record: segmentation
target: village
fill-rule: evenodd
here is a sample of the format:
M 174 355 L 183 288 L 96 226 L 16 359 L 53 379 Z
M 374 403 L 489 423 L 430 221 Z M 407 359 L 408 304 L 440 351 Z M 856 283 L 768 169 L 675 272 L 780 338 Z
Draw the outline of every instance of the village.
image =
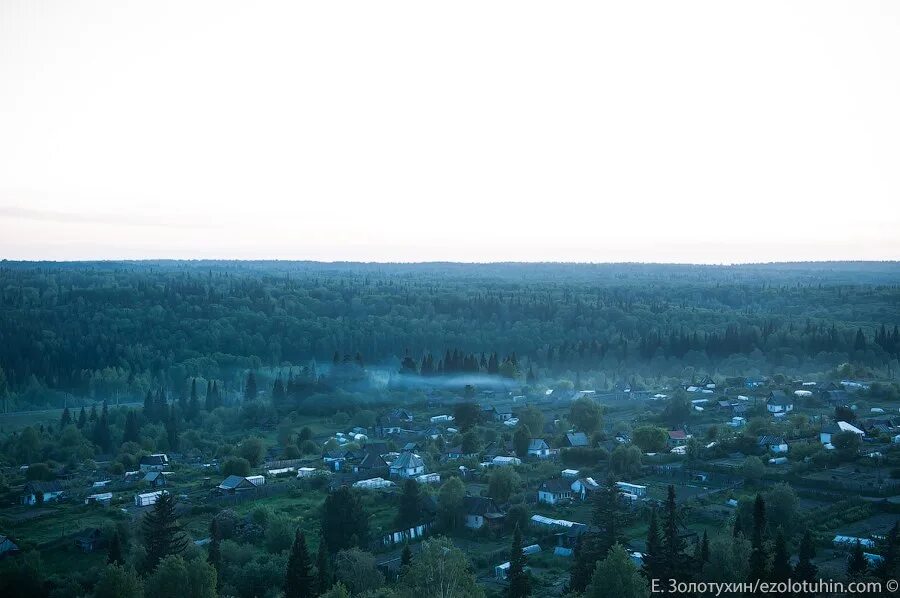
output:
M 478 583 L 500 596 L 508 583 L 510 536 L 521 529 L 528 570 L 537 595 L 564 595 L 579 539 L 597 529 L 592 517 L 596 494 L 613 483 L 622 513 L 625 548 L 634 565 L 642 568 L 651 513 L 662 509 L 670 488 L 684 513 L 678 536 L 691 548 L 746 520 L 757 494 L 776 506 L 769 519 L 788 535 L 809 529 L 816 546 L 815 564 L 822 576 L 843 577 L 851 551 L 859 544 L 873 571 L 882 559 L 877 548 L 900 518 L 900 404 L 892 398 L 878 399 L 879 382 L 850 380 L 808 381 L 777 378 L 696 378 L 677 386 L 638 390 L 623 382 L 606 391 L 540 384 L 506 390 L 432 389 L 392 405 L 321 417 L 293 414 L 289 428 L 253 430 L 256 458 L 231 457 L 137 450 L 130 470 L 122 471 L 119 462 L 95 460 L 81 466 L 35 477 L 28 463 L 3 470 L 9 502 L 0 508 L 0 550 L 4 555 L 37 548 L 55 573 L 105 562 L 112 532 L 135 526 L 163 494 L 176 496 L 178 518 L 197 551 L 210 544 L 210 523 L 224 511 L 247 532 L 233 538 L 237 544 L 283 546 L 272 522 L 287 516 L 310 538 L 320 534 L 319 510 L 328 495 L 344 488 L 359 496 L 368 518 L 368 551 L 385 579 L 397 578 L 403 551 L 432 536 L 446 535 L 469 555 Z M 411 492 L 418 504 L 410 518 L 401 516 Z M 459 516 L 459 525 L 448 525 L 446 515 L 453 508 Z M 462 494 L 454 504 L 449 496 L 458 486 Z

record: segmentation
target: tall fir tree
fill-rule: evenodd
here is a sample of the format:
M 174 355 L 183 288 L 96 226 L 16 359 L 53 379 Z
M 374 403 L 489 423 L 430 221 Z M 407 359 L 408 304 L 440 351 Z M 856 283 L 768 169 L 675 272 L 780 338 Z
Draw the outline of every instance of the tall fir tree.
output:
M 785 537 L 780 530 L 776 537 L 774 547 L 771 572 L 769 577 L 772 582 L 784 582 L 791 578 L 793 571 L 790 562 L 790 556 L 787 549 Z
M 180 439 L 177 420 L 176 407 L 172 405 L 165 423 L 165 428 L 170 450 L 179 450 Z
M 104 453 L 108 453 L 111 449 L 111 436 L 109 426 L 108 408 L 104 400 L 101 413 L 94 426 L 93 433 L 93 438 L 94 442 L 100 449 Z
M 72 424 L 72 418 L 68 407 L 65 407 L 63 412 L 61 416 L 60 427 L 61 429 L 68 425 Z
M 139 427 L 136 414 L 134 410 L 129 409 L 126 415 L 125 424 L 122 438 L 123 442 L 130 442 L 139 443 L 140 439 L 139 431 Z
M 795 580 L 802 581 L 813 582 L 817 578 L 818 572 L 818 568 L 812 561 L 815 556 L 815 549 L 813 540 L 810 531 L 806 530 L 803 535 L 800 544 L 798 554 L 798 561 L 793 574 Z
M 221 564 L 221 533 L 218 518 L 213 517 L 210 523 L 210 540 L 208 550 L 207 560 L 216 570 L 219 578 L 221 576 L 220 572 Z
M 677 505 L 674 486 L 669 485 L 667 491 L 667 497 L 664 507 L 664 514 L 662 530 L 661 551 L 661 561 L 660 572 L 663 579 L 675 579 L 681 581 L 688 581 L 691 576 L 691 560 L 684 552 L 684 542 L 679 532 L 681 524 L 681 517 Z
M 258 395 L 258 390 L 256 378 L 254 372 L 250 371 L 248 374 L 245 386 L 245 393 L 244 397 L 246 401 L 251 401 L 256 399 Z
M 766 552 L 765 538 L 766 532 L 766 511 L 765 502 L 761 494 L 757 494 L 754 502 L 753 513 L 753 528 L 751 538 L 751 549 L 749 578 L 750 582 L 767 579 L 767 572 L 768 556 Z
M 663 571 L 663 562 L 662 547 L 656 508 L 652 508 L 651 512 L 646 541 L 646 546 L 642 564 L 642 569 L 645 575 L 649 579 L 660 579 Z
M 401 530 L 405 531 L 421 523 L 422 517 L 422 509 L 420 489 L 420 484 L 414 479 L 407 479 L 404 483 L 403 490 L 399 502 L 397 515 L 395 521 L 396 526 Z
M 874 571 L 877 577 L 886 583 L 889 579 L 896 579 L 900 578 L 900 522 L 896 522 L 882 542 L 881 551 L 882 560 L 876 566 Z
M 87 416 L 83 405 L 80 410 L 78 419 L 76 424 L 79 429 L 83 429 L 87 423 Z
M 863 549 L 860 539 L 857 538 L 848 560 L 847 571 L 847 577 L 852 580 L 858 579 L 864 576 L 868 571 L 868 562 Z
M 295 534 L 295 538 L 291 550 L 287 565 L 284 587 L 284 598 L 309 598 L 315 595 L 314 580 L 312 573 L 310 559 L 304 534 L 298 529 Z
M 213 392 L 212 391 L 213 386 L 211 380 L 207 380 L 207 389 L 205 397 L 205 410 L 209 412 L 215 409 Z
M 282 406 L 286 400 L 286 390 L 280 374 L 279 374 L 274 382 L 272 392 L 272 405 L 277 408 Z
M 408 541 L 404 543 L 404 547 L 401 556 L 401 572 L 411 565 L 412 561 L 412 552 Z
M 191 379 L 191 385 L 190 396 L 187 409 L 187 415 L 189 419 L 194 420 L 197 416 L 200 410 L 196 379 L 195 377 Z
M 146 551 L 146 556 L 144 566 L 145 571 L 149 573 L 155 570 L 160 560 L 166 556 L 183 552 L 188 542 L 177 521 L 176 512 L 176 500 L 172 494 L 165 493 L 160 495 L 153 507 L 144 517 L 142 527 Z
M 333 583 L 333 578 L 331 568 L 331 558 L 329 554 L 327 545 L 324 538 L 320 537 L 317 555 L 316 569 L 315 590 L 317 595 L 325 594 L 331 587 Z
M 517 523 L 514 531 L 512 541 L 508 573 L 508 578 L 509 586 L 507 594 L 508 598 L 524 598 L 528 596 L 529 592 L 529 582 L 528 573 L 525 568 L 526 559 L 523 549 L 521 532 Z
M 113 565 L 123 565 L 125 561 L 123 553 L 122 538 L 117 528 L 112 534 L 109 541 L 108 548 L 107 563 Z

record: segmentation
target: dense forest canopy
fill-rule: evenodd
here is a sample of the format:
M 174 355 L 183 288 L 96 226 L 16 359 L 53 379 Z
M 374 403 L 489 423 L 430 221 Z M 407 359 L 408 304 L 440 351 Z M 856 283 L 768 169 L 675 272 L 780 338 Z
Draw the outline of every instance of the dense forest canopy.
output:
M 411 364 L 441 370 L 457 350 L 456 370 L 483 370 L 488 358 L 515 356 L 519 368 L 545 375 L 602 368 L 624 376 L 631 372 L 676 372 L 687 366 L 703 371 L 822 371 L 846 362 L 876 369 L 890 368 L 900 352 L 900 266 L 897 262 L 764 264 L 739 266 L 518 264 L 377 264 L 289 262 L 171 261 L 49 263 L 0 262 L 0 390 L 33 400 L 47 388 L 86 397 L 118 391 L 138 396 L 152 385 L 181 386 L 191 375 L 225 379 L 227 373 L 288 364 L 331 363 L 336 353 L 370 365 Z

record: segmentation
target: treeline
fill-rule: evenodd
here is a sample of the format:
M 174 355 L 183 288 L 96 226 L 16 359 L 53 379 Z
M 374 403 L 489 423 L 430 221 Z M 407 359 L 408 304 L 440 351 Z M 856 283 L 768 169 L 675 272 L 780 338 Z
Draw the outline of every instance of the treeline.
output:
M 742 355 L 758 366 L 801 366 L 805 360 L 882 367 L 900 356 L 900 269 L 890 264 L 836 266 L 831 270 L 810 265 L 735 267 L 504 265 L 341 265 L 300 263 L 139 262 L 90 264 L 12 264 L 0 265 L 0 390 L 30 397 L 47 388 L 100 398 L 139 393 L 157 385 L 172 387 L 193 376 L 224 380 L 260 367 L 319 360 L 327 365 L 335 356 L 343 367 L 390 363 L 426 375 L 443 372 L 497 372 L 525 363 L 548 374 L 587 367 L 628 368 L 663 360 L 712 362 Z

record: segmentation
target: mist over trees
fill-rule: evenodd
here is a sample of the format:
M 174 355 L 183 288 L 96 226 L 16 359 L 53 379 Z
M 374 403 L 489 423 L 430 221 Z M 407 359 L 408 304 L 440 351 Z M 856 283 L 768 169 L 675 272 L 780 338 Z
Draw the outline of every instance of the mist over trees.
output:
M 41 403 L 50 391 L 110 400 L 162 389 L 190 409 L 213 409 L 224 401 L 255 397 L 260 390 L 270 391 L 254 370 L 317 361 L 322 371 L 289 370 L 276 394 L 282 400 L 330 382 L 319 374 L 330 373 L 334 385 L 364 378 L 363 368 L 386 363 L 395 371 L 425 376 L 473 373 L 528 379 L 588 368 L 679 372 L 685 367 L 704 369 L 830 368 L 847 362 L 875 368 L 895 367 L 900 350 L 900 271 L 895 264 L 793 264 L 723 267 L 640 265 L 463 265 L 449 264 L 385 265 L 243 262 L 144 262 L 56 264 L 3 262 L 0 271 L 0 393 L 12 406 Z M 190 381 L 201 377 L 200 389 Z

